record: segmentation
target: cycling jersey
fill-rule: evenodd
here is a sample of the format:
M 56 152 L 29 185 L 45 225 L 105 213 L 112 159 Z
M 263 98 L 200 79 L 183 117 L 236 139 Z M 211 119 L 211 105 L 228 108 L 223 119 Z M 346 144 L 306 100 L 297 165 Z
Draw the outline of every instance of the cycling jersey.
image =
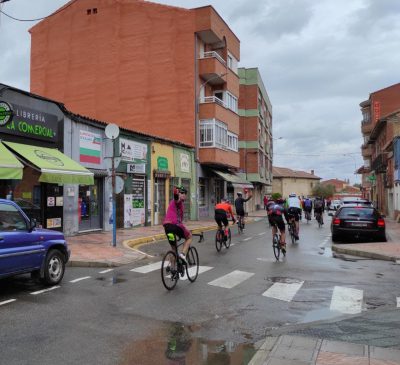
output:
M 222 210 L 227 213 L 232 217 L 234 216 L 233 213 L 232 206 L 227 202 L 222 202 L 215 205 L 215 210 L 216 212 Z
M 252 196 L 249 197 L 245 199 L 242 197 L 238 197 L 235 201 L 235 209 L 237 214 L 241 216 L 244 216 L 244 202 L 246 202 L 251 199 Z
M 297 196 L 293 196 L 295 197 L 289 197 L 288 200 L 288 207 L 291 208 L 297 208 L 301 209 L 300 201 Z

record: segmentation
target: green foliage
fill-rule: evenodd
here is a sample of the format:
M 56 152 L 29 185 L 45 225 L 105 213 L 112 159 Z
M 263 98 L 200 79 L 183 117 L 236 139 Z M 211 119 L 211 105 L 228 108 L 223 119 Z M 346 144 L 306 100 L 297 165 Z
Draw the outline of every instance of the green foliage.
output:
M 279 193 L 273 193 L 271 196 L 272 200 L 276 200 L 282 198 L 282 195 Z
M 335 187 L 332 185 L 324 185 L 318 184 L 313 187 L 312 192 L 313 196 L 319 196 L 324 198 L 324 199 L 332 197 L 335 193 Z

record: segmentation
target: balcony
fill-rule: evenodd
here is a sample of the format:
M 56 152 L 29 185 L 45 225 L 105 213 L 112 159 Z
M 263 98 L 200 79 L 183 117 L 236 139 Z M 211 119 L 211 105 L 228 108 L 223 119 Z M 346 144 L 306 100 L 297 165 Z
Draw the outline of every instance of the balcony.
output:
M 240 153 L 228 150 L 224 150 L 217 148 L 201 148 L 199 151 L 199 159 L 201 164 L 216 165 L 232 168 L 240 168 L 240 163 L 239 154 Z
M 364 158 L 372 156 L 372 145 L 368 145 L 364 144 L 361 146 L 362 150 L 361 153 Z
M 221 99 L 214 97 L 205 97 L 201 102 L 199 109 L 199 120 L 203 120 L 216 119 L 221 121 L 227 124 L 230 131 L 239 135 L 239 115 L 230 110 L 226 108 L 224 103 Z
M 225 83 L 226 81 L 224 78 L 227 72 L 226 62 L 216 51 L 205 52 L 203 57 L 199 59 L 199 76 L 211 85 L 220 85 Z
M 370 134 L 373 129 L 374 126 L 372 122 L 362 122 L 361 126 L 361 130 L 363 135 Z
M 387 160 L 386 155 L 385 155 L 381 153 L 376 157 L 372 163 L 371 168 L 372 171 L 375 171 L 375 173 L 384 173 L 386 172 L 387 164 Z

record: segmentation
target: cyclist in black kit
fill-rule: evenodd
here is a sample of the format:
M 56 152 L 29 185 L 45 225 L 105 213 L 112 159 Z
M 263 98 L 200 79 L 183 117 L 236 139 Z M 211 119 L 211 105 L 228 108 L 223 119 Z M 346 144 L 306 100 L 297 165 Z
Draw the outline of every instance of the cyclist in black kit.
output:
M 237 193 L 237 197 L 234 203 L 237 216 L 238 216 L 238 222 L 240 218 L 242 221 L 244 231 L 245 224 L 244 219 L 245 213 L 244 206 L 244 202 L 246 202 L 252 198 L 252 194 L 250 190 L 249 197 L 247 198 L 243 198 L 242 193 L 240 192 Z M 245 193 L 247 193 L 247 189 L 245 189 Z

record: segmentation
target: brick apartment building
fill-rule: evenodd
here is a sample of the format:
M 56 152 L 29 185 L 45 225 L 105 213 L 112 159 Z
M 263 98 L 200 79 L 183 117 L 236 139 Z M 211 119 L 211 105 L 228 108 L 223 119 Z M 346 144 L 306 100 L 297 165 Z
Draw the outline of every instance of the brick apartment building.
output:
M 350 185 L 350 184 L 349 180 L 345 180 L 345 181 L 337 179 L 331 179 L 327 180 L 321 181 L 321 185 L 326 186 L 333 186 L 335 189 L 335 193 L 333 197 L 331 198 L 336 199 L 340 199 L 343 197 L 361 197 L 361 192 L 359 188 Z
M 196 181 L 197 191 L 190 193 L 199 203 L 198 216 L 208 216 L 213 213 L 213 206 L 224 194 L 233 199 L 236 189 L 240 189 L 248 183 L 233 173 L 240 168 L 238 140 L 239 134 L 239 113 L 238 109 L 239 87 L 238 63 L 240 59 L 240 41 L 212 6 L 189 9 L 163 5 L 141 0 L 98 0 L 94 3 L 88 0 L 71 1 L 52 15 L 31 28 L 31 91 L 62 102 L 75 113 L 117 124 L 121 127 L 180 142 L 194 147 L 197 166 Z M 164 195 L 174 181 L 164 176 L 155 178 L 151 193 L 154 198 Z
M 239 68 L 240 86 L 239 108 L 240 120 L 239 148 L 240 154 L 240 170 L 243 171 L 241 175 L 245 179 L 250 181 L 254 186 L 254 198 L 248 204 L 252 204 L 255 209 L 259 203 L 262 207 L 262 201 L 264 194 L 272 194 L 272 119 L 272 106 L 261 76 L 257 68 Z
M 394 154 L 394 147 L 400 134 L 399 128 L 397 123 L 400 107 L 400 83 L 399 83 L 371 93 L 368 100 L 363 101 L 360 105 L 363 118 L 361 124 L 361 130 L 364 140 L 361 151 L 364 160 L 364 164 L 358 171 L 362 176 L 362 186 L 363 196 L 371 200 L 378 209 L 387 215 L 394 216 L 396 211 L 400 211 L 399 192 L 395 191 L 400 179 L 394 175 L 396 162 Z

